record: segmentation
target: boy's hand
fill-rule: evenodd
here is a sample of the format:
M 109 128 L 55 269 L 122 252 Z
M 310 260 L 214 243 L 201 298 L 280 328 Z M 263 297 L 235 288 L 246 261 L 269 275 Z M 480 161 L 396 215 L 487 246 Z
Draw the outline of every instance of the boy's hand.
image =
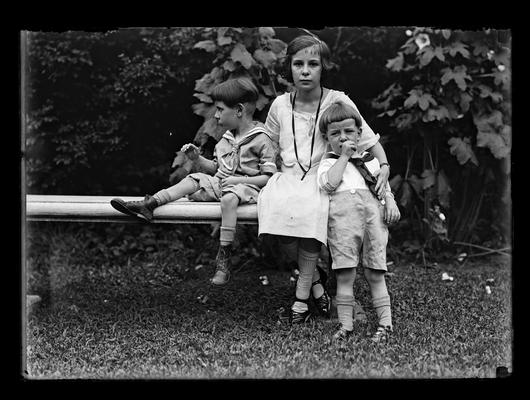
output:
M 346 141 L 342 143 L 341 148 L 341 154 L 346 156 L 349 158 L 354 154 L 356 150 L 356 143 L 350 140 L 346 140 Z
M 221 180 L 222 186 L 223 188 L 229 185 L 234 185 L 242 182 L 242 181 L 241 177 L 230 176 L 226 178 L 224 178 Z
M 384 214 L 384 222 L 387 224 L 392 224 L 397 222 L 400 218 L 401 217 L 399 209 L 395 201 L 392 197 L 387 196 L 385 199 Z
M 181 151 L 185 153 L 188 158 L 193 161 L 197 160 L 200 154 L 199 148 L 193 144 L 189 143 L 182 146 Z

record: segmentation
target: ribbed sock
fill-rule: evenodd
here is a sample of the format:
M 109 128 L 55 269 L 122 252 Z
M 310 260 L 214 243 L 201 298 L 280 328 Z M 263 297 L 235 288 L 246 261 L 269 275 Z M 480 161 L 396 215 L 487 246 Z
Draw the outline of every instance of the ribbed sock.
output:
M 232 227 L 227 227 L 221 226 L 220 229 L 220 245 L 224 246 L 232 244 L 234 240 L 236 228 Z
M 159 206 L 165 204 L 183 197 L 188 194 L 194 193 L 196 191 L 200 189 L 200 185 L 195 179 L 191 178 L 186 178 L 175 185 L 165 189 L 163 189 L 154 194 L 153 197 L 156 199 Z
M 391 308 L 390 296 L 387 295 L 372 299 L 372 303 L 378 317 L 379 325 L 392 327 Z
M 310 294 L 311 287 L 314 270 L 316 269 L 316 264 L 318 256 L 318 252 L 316 253 L 307 252 L 307 251 L 299 247 L 298 254 L 298 264 L 300 272 L 297 283 L 296 292 L 296 296 L 300 299 L 308 299 Z
M 353 330 L 353 310 L 354 298 L 355 297 L 341 294 L 337 294 L 336 299 L 338 319 L 343 328 L 350 331 Z
M 156 200 L 159 206 L 167 203 L 171 201 L 171 198 L 167 190 L 168 189 L 162 189 L 153 195 L 153 196 Z

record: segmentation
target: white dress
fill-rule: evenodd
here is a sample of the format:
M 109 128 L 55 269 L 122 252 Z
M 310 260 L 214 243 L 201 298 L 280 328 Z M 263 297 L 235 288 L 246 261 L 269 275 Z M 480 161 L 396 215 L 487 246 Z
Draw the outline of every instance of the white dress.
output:
M 327 227 L 329 200 L 327 193 L 319 188 L 317 181 L 317 171 L 319 163 L 327 148 L 327 144 L 318 127 L 318 123 L 315 119 L 316 114 L 294 111 L 298 160 L 306 170 L 310 166 L 311 140 L 314 125 L 316 122 L 315 136 L 311 168 L 302 181 L 303 172 L 296 159 L 292 128 L 292 109 L 289 93 L 285 93 L 274 100 L 269 111 L 265 124 L 273 140 L 278 142 L 282 168 L 270 178 L 267 184 L 261 191 L 258 198 L 258 234 L 268 234 L 307 238 L 313 238 L 326 245 L 327 238 Z M 351 99 L 341 91 L 329 90 L 321 104 L 320 115 L 333 103 L 340 100 L 357 108 Z M 363 119 L 363 135 L 359 144 L 359 151 L 363 151 L 377 143 L 379 138 Z

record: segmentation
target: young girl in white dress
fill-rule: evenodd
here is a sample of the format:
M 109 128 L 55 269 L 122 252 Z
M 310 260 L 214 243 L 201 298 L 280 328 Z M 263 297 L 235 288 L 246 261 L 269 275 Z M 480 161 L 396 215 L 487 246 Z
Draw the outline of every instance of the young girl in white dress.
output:
M 277 235 L 284 250 L 290 259 L 296 262 L 300 273 L 296 285 L 295 299 L 290 310 L 291 323 L 304 323 L 311 316 L 308 304 L 311 295 L 318 311 L 327 317 L 330 313 L 331 300 L 321 279 L 320 272 L 316 267 L 321 246 L 327 244 L 328 195 L 318 187 L 316 174 L 319 163 L 326 150 L 327 145 L 318 127 L 319 116 L 330 105 L 340 100 L 357 108 L 353 102 L 345 93 L 322 87 L 321 78 L 330 67 L 330 54 L 328 46 L 315 36 L 303 35 L 292 40 L 287 47 L 287 77 L 294 85 L 294 91 L 280 95 L 273 101 L 265 123 L 271 137 L 277 146 L 281 165 L 278 172 L 271 177 L 258 198 L 259 235 L 266 234 Z M 376 189 L 383 194 L 389 175 L 389 167 L 384 150 L 379 142 L 379 138 L 363 119 L 362 137 L 359 142 L 359 151 L 369 151 L 377 158 L 381 166 L 377 179 Z

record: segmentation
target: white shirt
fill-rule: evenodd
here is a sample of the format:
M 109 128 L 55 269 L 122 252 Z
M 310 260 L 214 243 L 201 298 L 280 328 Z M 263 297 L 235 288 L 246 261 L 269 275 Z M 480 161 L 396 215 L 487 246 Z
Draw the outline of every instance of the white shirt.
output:
M 317 173 L 317 179 L 319 187 L 328 193 L 347 191 L 351 191 L 353 192 L 358 189 L 364 189 L 369 190 L 368 185 L 356 167 L 352 163 L 348 162 L 343 174 L 342 180 L 336 188 L 329 183 L 327 171 L 336 163 L 337 159 L 331 158 L 326 158 L 320 162 Z M 365 163 L 369 171 L 373 174 L 380 169 L 379 161 L 374 157 L 373 159 Z M 387 191 L 391 190 L 388 181 L 387 183 Z M 360 155 L 363 156 L 366 152 Z

